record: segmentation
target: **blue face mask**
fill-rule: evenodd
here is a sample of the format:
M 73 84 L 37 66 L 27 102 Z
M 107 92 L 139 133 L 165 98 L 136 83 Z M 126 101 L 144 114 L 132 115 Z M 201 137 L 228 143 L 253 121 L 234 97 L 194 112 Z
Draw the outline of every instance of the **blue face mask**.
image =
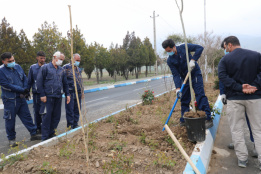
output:
M 15 66 L 15 61 L 11 63 L 9 63 L 8 62 L 7 67 L 12 68 Z
M 226 49 L 224 49 L 224 53 L 225 55 L 229 53 L 229 52 L 226 51 Z
M 75 61 L 74 65 L 78 67 L 80 64 L 80 62 L 79 61 Z
M 170 56 L 174 55 L 174 54 L 173 50 L 172 52 L 168 52 L 166 53 Z

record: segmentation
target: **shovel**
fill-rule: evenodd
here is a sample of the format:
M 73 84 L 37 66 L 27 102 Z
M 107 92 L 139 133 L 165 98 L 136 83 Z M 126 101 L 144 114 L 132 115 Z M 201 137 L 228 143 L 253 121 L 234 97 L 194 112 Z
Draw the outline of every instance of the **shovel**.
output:
M 174 109 L 177 103 L 179 98 L 177 97 L 172 108 L 166 121 L 165 124 L 166 126 L 168 124 L 169 120 L 172 115 Z M 180 92 L 182 93 L 184 87 L 186 83 L 189 76 L 189 74 L 188 72 L 183 83 L 181 87 Z M 162 131 L 166 130 L 165 129 L 165 128 L 164 126 Z

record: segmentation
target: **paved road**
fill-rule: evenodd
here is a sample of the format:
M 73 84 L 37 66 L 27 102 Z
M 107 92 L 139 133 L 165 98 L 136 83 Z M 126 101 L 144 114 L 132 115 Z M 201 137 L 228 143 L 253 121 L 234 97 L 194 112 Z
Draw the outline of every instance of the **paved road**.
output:
M 129 106 L 137 103 L 141 101 L 141 94 L 147 89 L 152 89 L 156 95 L 164 92 L 170 90 L 171 87 L 174 87 L 173 84 L 172 78 L 166 78 L 166 86 L 163 79 L 153 81 L 145 83 L 141 83 L 112 89 L 96 92 L 90 93 L 85 94 L 85 102 L 88 112 L 87 116 L 90 122 L 92 121 L 114 112 L 124 108 L 128 105 Z M 21 122 L 17 116 L 16 123 L 16 128 L 17 136 L 16 140 L 19 141 L 25 140 L 25 145 L 30 146 L 41 141 L 35 141 L 33 142 L 29 141 L 30 136 L 29 133 Z M 4 120 L 1 117 L 0 126 L 0 153 L 7 154 L 9 148 L 5 130 Z M 58 133 L 63 133 L 66 129 L 66 124 L 65 111 L 64 100 L 63 98 L 62 109 L 62 113 L 61 120 L 58 127 Z M 29 107 L 31 113 L 33 113 L 33 106 L 31 103 Z M 0 116 L 3 117 L 3 110 L 0 110 Z

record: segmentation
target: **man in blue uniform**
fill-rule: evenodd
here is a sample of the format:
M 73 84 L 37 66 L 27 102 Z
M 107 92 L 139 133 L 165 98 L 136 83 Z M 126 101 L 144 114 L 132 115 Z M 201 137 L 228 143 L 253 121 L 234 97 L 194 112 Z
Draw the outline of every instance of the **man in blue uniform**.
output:
M 25 97 L 29 92 L 27 88 L 27 78 L 22 68 L 17 64 L 15 64 L 15 60 L 10 52 L 6 52 L 1 55 L 1 58 L 3 65 L 0 66 L 0 82 L 2 93 L 1 97 L 3 101 L 4 107 L 4 114 L 3 118 L 5 119 L 5 124 L 7 136 L 9 143 L 12 147 L 17 146 L 16 139 L 15 125 L 16 115 L 18 115 L 24 125 L 31 134 L 31 141 L 35 140 L 39 140 L 41 137 L 37 135 L 37 129 L 33 122 Z
M 167 39 L 161 44 L 169 56 L 167 62 L 173 75 L 173 79 L 175 84 L 177 97 L 181 97 L 181 111 L 180 126 L 185 126 L 183 117 L 184 113 L 189 111 L 189 106 L 191 99 L 190 91 L 188 81 L 185 85 L 181 95 L 180 89 L 188 71 L 187 64 L 186 56 L 185 43 L 179 46 L 175 46 L 175 42 L 171 39 Z M 207 97 L 205 95 L 202 75 L 199 66 L 196 61 L 199 59 L 203 50 L 203 46 L 192 44 L 188 44 L 189 61 L 190 59 L 189 65 L 191 69 L 192 84 L 195 94 L 199 110 L 205 111 L 207 116 L 206 123 L 206 128 L 209 128 L 213 126 L 213 121 L 212 121 L 210 109 Z M 191 52 L 195 52 L 192 57 Z
M 74 68 L 75 72 L 76 82 L 77 86 L 78 96 L 80 105 L 81 107 L 81 98 L 83 94 L 84 96 L 84 90 L 82 84 L 81 69 L 80 71 L 79 65 L 81 60 L 80 55 L 76 53 L 76 54 L 73 55 L 74 59 L 75 62 L 73 66 L 71 65 L 73 64 L 69 63 L 63 66 L 63 68 L 65 71 L 67 76 L 67 80 L 69 87 L 69 91 L 71 98 L 71 102 L 65 105 L 66 110 L 67 128 L 69 128 L 74 129 L 78 127 L 79 115 L 79 111 L 76 96 L 74 81 L 73 76 L 73 72 L 72 67 Z
M 36 82 L 38 73 L 41 66 L 45 64 L 45 60 L 46 60 L 45 54 L 43 51 L 39 51 L 37 54 L 37 63 L 32 65 L 30 68 L 28 76 L 28 91 L 29 89 L 29 92 L 32 87 L 33 99 L 34 116 L 34 120 L 36 127 L 37 125 L 37 132 L 40 133 L 41 133 L 42 116 L 44 116 L 45 112 L 45 103 L 42 102 L 40 98 L 40 94 L 38 90 L 37 89 Z
M 42 126 L 41 130 L 42 136 L 42 141 L 46 140 L 55 136 L 55 129 L 57 129 L 61 116 L 61 112 L 62 96 L 63 92 L 64 92 L 67 98 L 67 105 L 70 101 L 70 98 L 67 81 L 66 74 L 61 66 L 64 59 L 65 58 L 63 54 L 58 51 L 58 52 L 54 53 L 53 57 L 52 62 L 49 63 L 42 66 L 39 71 L 37 78 L 37 87 L 40 93 L 41 101 L 45 103 L 46 103 L 46 114 L 42 119 Z

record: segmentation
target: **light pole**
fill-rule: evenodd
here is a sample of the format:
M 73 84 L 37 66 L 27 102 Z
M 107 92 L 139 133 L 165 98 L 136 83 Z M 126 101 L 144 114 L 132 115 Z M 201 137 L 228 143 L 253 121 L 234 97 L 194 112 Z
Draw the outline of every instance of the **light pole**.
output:
M 157 58 L 156 43 L 156 29 L 155 18 L 159 16 L 160 15 L 155 16 L 155 11 L 153 11 L 153 16 L 149 16 L 152 18 L 153 18 L 153 24 L 154 38 L 154 50 L 156 58 L 155 69 L 155 74 L 157 75 L 158 74 L 157 65 Z

